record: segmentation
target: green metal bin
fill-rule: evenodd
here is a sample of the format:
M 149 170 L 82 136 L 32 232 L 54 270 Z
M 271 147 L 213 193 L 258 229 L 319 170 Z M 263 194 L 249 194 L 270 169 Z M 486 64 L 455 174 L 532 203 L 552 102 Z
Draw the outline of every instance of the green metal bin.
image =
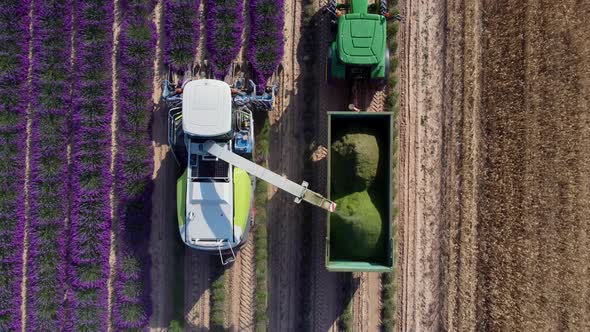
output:
M 341 249 L 337 252 L 332 248 L 343 248 L 342 243 L 333 242 L 339 240 L 331 235 L 331 227 L 337 227 L 330 213 L 327 214 L 326 256 L 326 267 L 328 271 L 337 272 L 387 272 L 392 271 L 394 262 L 393 255 L 392 213 L 393 209 L 392 183 L 393 165 L 393 132 L 394 128 L 393 119 L 393 114 L 388 112 L 378 113 L 372 113 L 364 112 L 360 113 L 348 112 L 328 112 L 328 176 L 327 187 L 328 199 L 332 199 L 332 181 L 339 181 L 334 176 L 332 167 L 350 167 L 350 165 L 333 165 L 332 151 L 333 135 L 340 136 L 348 130 L 353 131 L 355 127 L 372 128 L 380 143 L 379 156 L 379 164 L 384 175 L 381 175 L 378 188 L 382 190 L 372 191 L 371 199 L 382 203 L 376 206 L 380 216 L 381 224 L 381 234 L 379 240 L 379 248 L 385 248 L 378 251 L 378 255 L 366 260 L 361 260 L 351 257 L 350 253 Z M 360 244 L 352 242 L 344 245 L 352 250 Z M 341 182 L 348 179 L 340 179 Z

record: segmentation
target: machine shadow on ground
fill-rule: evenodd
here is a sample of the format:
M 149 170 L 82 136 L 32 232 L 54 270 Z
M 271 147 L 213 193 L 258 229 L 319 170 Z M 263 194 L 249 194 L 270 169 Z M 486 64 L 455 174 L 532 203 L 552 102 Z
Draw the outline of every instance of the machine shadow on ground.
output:
M 159 164 L 153 181 L 154 187 L 152 198 L 153 213 L 152 218 L 152 231 L 150 248 L 153 265 L 151 273 L 153 282 L 151 286 L 154 306 L 154 310 L 150 325 L 153 328 L 160 329 L 168 328 L 173 321 L 183 322 L 184 294 L 184 246 L 178 234 L 178 224 L 176 218 L 176 175 L 180 171 L 172 154 L 169 150 Z M 168 145 L 167 136 L 167 113 L 163 102 L 154 105 L 152 124 L 152 139 L 158 152 L 161 147 Z

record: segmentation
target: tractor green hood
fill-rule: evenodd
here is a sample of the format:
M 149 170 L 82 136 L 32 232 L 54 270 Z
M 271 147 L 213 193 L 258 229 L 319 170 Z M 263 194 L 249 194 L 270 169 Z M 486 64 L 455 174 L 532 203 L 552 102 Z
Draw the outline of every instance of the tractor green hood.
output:
M 338 51 L 338 57 L 342 63 L 353 65 L 375 65 L 379 63 L 383 60 L 386 44 L 386 18 L 377 14 L 357 13 L 345 14 L 339 18 L 337 43 Z

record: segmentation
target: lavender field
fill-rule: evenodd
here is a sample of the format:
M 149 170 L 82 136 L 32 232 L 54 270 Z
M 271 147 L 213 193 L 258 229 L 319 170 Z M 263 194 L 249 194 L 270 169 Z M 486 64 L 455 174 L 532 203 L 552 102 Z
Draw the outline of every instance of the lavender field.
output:
M 276 45 L 282 47 L 282 34 L 274 28 L 282 22 L 282 4 L 260 1 L 230 0 L 121 0 L 101 1 L 79 0 L 0 0 L 0 331 L 106 331 L 143 330 L 157 325 L 153 291 L 152 223 L 154 195 L 154 175 L 160 166 L 155 164 L 154 122 L 162 109 L 158 99 L 159 85 L 168 68 L 176 74 L 191 69 L 197 61 L 209 60 L 214 78 L 223 79 L 242 52 L 250 59 L 261 83 L 269 78 L 280 61 L 282 50 L 268 55 L 264 45 L 271 38 L 280 38 Z M 260 21 L 253 25 L 253 37 L 244 39 L 247 5 L 252 19 Z M 279 10 L 269 19 L 262 19 L 269 7 Z

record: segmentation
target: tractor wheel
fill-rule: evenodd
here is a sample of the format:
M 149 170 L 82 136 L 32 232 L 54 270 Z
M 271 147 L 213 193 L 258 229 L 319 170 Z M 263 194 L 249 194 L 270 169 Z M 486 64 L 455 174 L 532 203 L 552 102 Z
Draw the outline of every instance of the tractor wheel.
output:
M 384 16 L 388 13 L 388 9 L 387 0 L 380 0 L 380 15 Z
M 328 53 L 326 65 L 326 81 L 328 85 L 332 85 L 334 83 L 334 79 L 332 75 L 332 63 L 333 59 L 332 48 L 331 46 L 328 46 Z
M 385 70 L 384 83 L 385 85 L 388 84 L 390 71 L 390 52 L 388 47 L 386 48 L 385 61 Z
M 389 48 L 386 48 L 385 55 L 385 70 L 384 77 L 380 79 L 375 79 L 371 81 L 374 82 L 374 86 L 377 88 L 382 88 L 386 86 L 387 86 L 389 80 L 390 68 L 390 57 Z

